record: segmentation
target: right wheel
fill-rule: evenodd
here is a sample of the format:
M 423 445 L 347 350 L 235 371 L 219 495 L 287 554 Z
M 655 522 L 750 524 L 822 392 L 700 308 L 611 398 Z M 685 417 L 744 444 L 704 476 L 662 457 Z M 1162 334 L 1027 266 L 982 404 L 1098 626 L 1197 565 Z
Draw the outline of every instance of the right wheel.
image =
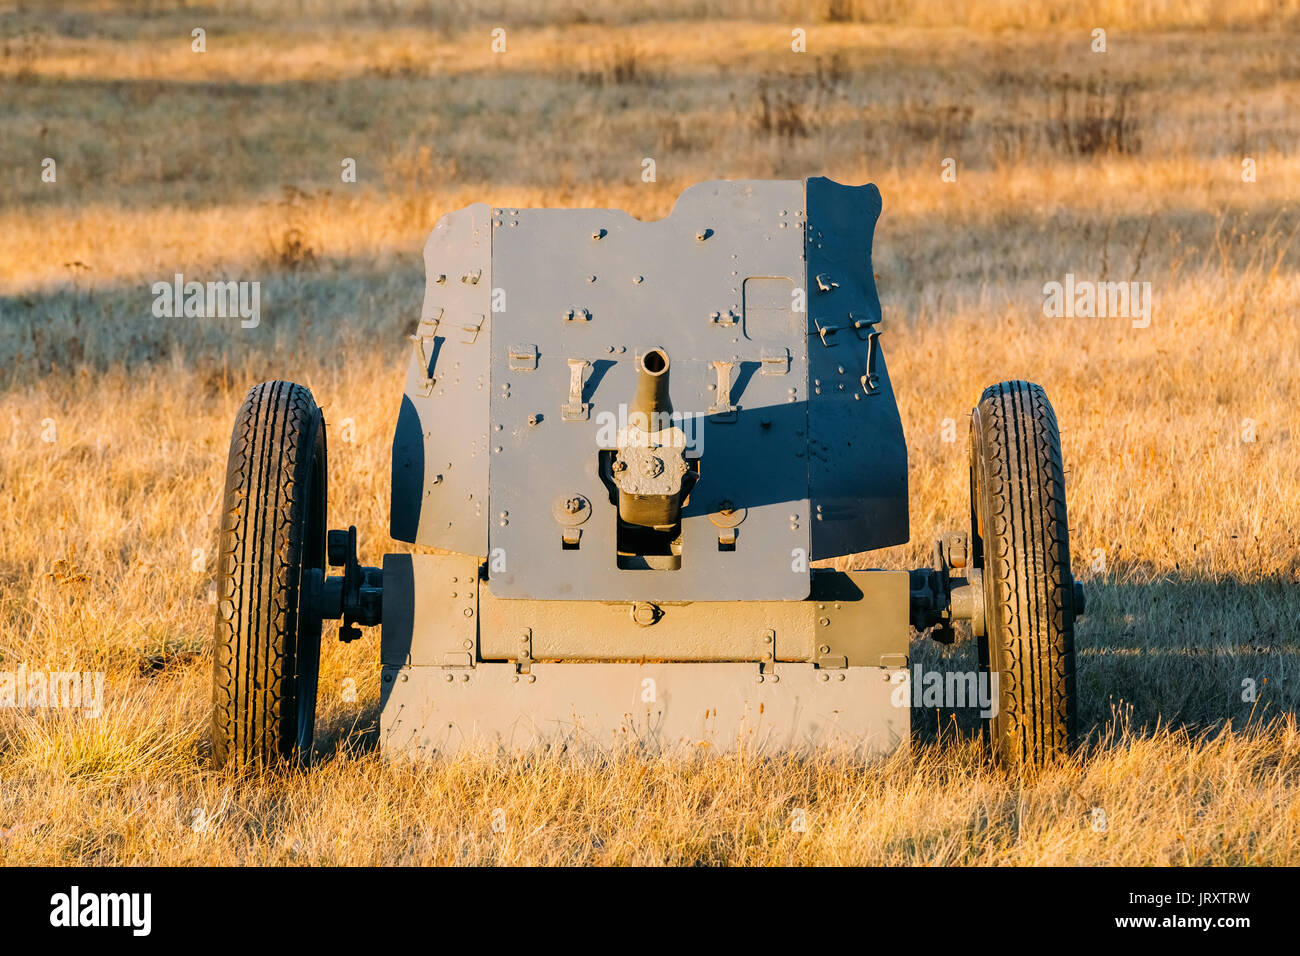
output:
M 1075 655 L 1074 641 L 1075 591 L 1071 576 L 1062 456 L 1056 415 L 1042 387 L 1030 382 L 1010 381 L 986 389 L 972 414 L 970 436 L 973 564 L 982 570 L 985 606 L 985 635 L 980 642 L 981 665 L 995 682 L 996 709 L 985 725 L 995 755 L 1015 765 L 1041 765 L 1071 754 L 1076 742 Z
M 312 606 L 308 584 L 314 570 L 323 573 L 326 557 L 326 460 L 324 419 L 308 388 L 274 380 L 252 388 L 240 409 L 231 439 L 219 542 L 214 658 L 212 756 L 214 766 L 267 765 L 290 757 L 305 761 L 312 748 L 322 619 Z

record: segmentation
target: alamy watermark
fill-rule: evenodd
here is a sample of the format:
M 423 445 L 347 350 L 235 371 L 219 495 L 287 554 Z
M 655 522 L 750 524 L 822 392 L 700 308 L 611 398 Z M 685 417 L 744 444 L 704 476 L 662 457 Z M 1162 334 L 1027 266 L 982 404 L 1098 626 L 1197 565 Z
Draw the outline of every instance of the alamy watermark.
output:
M 247 329 L 257 328 L 260 323 L 260 282 L 231 280 L 202 282 L 185 280 L 183 274 L 176 273 L 172 281 L 159 281 L 152 284 L 151 291 L 155 297 L 152 308 L 153 316 L 160 318 L 241 318 L 241 327 Z
M 629 412 L 628 404 L 619 404 L 617 412 L 606 410 L 595 414 L 597 429 L 596 443 L 598 447 L 610 450 L 620 448 L 620 436 L 626 445 L 648 447 L 652 444 L 670 447 L 684 447 L 684 458 L 701 458 L 703 451 L 705 413 L 673 412 Z
M 948 671 L 926 670 L 919 663 L 894 674 L 893 682 L 897 685 L 891 693 L 891 702 L 896 708 L 917 707 L 958 709 L 979 707 L 980 717 L 991 718 L 998 713 L 998 674 L 981 671 Z
M 1064 282 L 1050 281 L 1042 287 L 1044 316 L 1050 318 L 1108 318 L 1131 318 L 1133 328 L 1148 328 L 1151 322 L 1152 304 L 1151 282 L 1122 282 L 1078 280 L 1073 273 L 1066 273 Z
M 0 671 L 0 707 L 23 709 L 66 708 L 81 708 L 88 718 L 95 719 L 103 714 L 104 672 L 53 671 L 29 670 L 25 664 L 19 664 L 15 671 Z
M 51 910 L 49 920 L 51 926 L 58 928 L 92 927 L 129 928 L 135 937 L 150 936 L 152 895 L 148 892 L 114 893 L 83 892 L 79 886 L 72 885 L 68 893 L 55 893 L 50 900 Z

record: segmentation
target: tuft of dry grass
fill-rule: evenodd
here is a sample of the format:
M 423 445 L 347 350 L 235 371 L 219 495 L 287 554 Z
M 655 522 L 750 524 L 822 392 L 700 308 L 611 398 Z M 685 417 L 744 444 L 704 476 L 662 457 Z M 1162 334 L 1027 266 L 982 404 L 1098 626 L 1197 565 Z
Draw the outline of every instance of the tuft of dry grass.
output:
M 97 1 L 0 12 L 0 163 L 6 168 L 0 229 L 0 673 L 18 668 L 104 672 L 104 713 L 0 708 L 0 863 L 1295 864 L 1300 838 L 1296 713 L 1300 711 L 1300 377 L 1300 278 L 1296 257 L 1300 73 L 1291 0 L 1075 5 L 1049 0 L 1017 4 L 672 0 L 640 15 L 614 3 L 460 5 L 288 0 L 218 9 Z M 985 384 L 1020 376 L 1043 383 L 1062 421 L 1074 563 L 1090 594 L 1079 635 L 1080 714 L 1088 742 L 1077 761 L 1023 781 L 983 761 L 968 715 L 918 709 L 914 751 L 883 759 L 611 756 L 603 765 L 476 755 L 422 764 L 386 763 L 374 753 L 378 638 L 323 648 L 318 765 L 309 774 L 218 775 L 206 767 L 214 524 L 232 418 L 248 386 L 273 377 L 311 386 L 330 422 L 331 522 L 357 524 L 368 564 L 386 549 L 389 443 L 422 286 L 420 248 L 438 215 L 466 204 L 623 207 L 641 217 L 665 216 L 681 189 L 699 179 L 815 176 L 878 184 L 886 200 L 874 257 L 885 313 L 883 342 L 908 436 L 913 542 L 839 563 L 905 568 L 927 562 L 931 539 L 966 518 L 965 417 Z M 175 275 L 262 282 L 262 324 L 153 317 L 150 284 Z M 1041 287 L 1064 277 L 1150 281 L 1156 302 L 1149 329 L 1116 319 L 1044 319 Z M 918 638 L 913 659 L 931 666 L 974 666 L 969 639 L 947 649 Z M 791 27 L 807 22 L 808 54 L 790 53 Z M 208 31 L 208 53 L 189 52 L 196 16 Z M 508 26 L 508 54 L 490 52 L 488 30 Z M 1092 27 L 1108 29 L 1109 53 L 1089 52 Z M 41 182 L 41 158 L 57 160 L 58 182 Z M 340 180 L 343 159 L 356 160 L 357 183 Z M 644 157 L 656 159 L 657 181 L 641 181 Z

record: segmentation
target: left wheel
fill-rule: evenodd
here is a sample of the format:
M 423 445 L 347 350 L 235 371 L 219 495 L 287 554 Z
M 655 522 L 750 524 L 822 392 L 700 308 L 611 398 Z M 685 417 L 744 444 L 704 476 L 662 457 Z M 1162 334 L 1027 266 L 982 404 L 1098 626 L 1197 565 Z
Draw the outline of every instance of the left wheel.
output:
M 219 540 L 213 686 L 212 756 L 214 766 L 266 766 L 289 758 L 304 763 L 312 751 L 322 621 L 309 602 L 307 582 L 312 569 L 324 570 L 326 558 L 326 452 L 324 419 L 308 388 L 274 380 L 252 388 L 240 409 L 231 438 Z

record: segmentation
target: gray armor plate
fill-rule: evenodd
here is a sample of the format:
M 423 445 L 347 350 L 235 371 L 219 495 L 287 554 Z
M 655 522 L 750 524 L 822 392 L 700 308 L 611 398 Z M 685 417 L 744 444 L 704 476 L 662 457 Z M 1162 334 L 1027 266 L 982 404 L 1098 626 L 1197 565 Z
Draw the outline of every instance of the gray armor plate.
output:
M 899 417 L 878 340 L 880 312 L 870 262 L 872 231 L 881 206 L 877 189 L 808 181 L 708 182 L 684 191 L 669 217 L 645 223 L 617 210 L 491 210 L 478 204 L 443 218 L 426 246 L 427 292 L 394 445 L 393 537 L 486 558 L 493 592 L 500 597 L 618 601 L 799 600 L 809 595 L 808 561 L 901 543 L 907 539 L 906 454 Z M 682 512 L 678 570 L 618 567 L 616 495 L 601 475 L 602 449 L 610 450 L 637 387 L 636 360 L 654 346 L 670 357 L 669 394 L 699 475 Z

